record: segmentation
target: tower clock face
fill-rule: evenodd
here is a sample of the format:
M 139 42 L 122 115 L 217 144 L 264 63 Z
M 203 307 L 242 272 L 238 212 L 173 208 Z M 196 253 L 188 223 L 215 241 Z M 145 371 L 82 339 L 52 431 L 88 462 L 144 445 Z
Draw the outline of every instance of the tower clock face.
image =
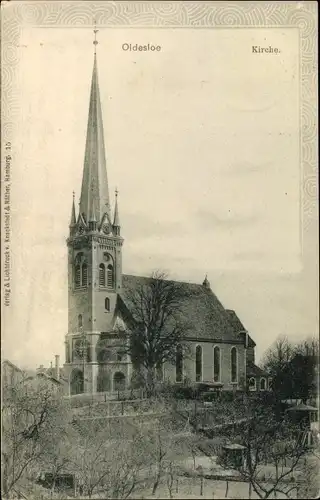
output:
M 110 232 L 110 228 L 109 224 L 104 224 L 102 230 L 103 228 L 103 231 L 105 234 L 109 234 Z

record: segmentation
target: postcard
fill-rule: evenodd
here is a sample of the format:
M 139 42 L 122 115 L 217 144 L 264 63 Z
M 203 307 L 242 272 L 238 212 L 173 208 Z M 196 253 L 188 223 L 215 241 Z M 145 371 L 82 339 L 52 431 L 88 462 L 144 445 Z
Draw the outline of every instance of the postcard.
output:
M 313 498 L 319 494 L 319 392 L 317 126 L 317 3 L 313 1 L 268 2 L 226 1 L 28 1 L 4 1 L 1 6 L 2 43 L 1 202 L 3 438 L 3 496 L 7 498 Z

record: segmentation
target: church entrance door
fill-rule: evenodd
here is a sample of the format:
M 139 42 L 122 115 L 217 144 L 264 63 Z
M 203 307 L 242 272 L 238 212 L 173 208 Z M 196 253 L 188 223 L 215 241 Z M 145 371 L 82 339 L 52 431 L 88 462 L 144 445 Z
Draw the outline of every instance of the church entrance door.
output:
M 125 375 L 121 372 L 117 372 L 114 374 L 113 383 L 113 390 L 116 391 L 120 391 L 125 390 Z
M 76 394 L 83 393 L 84 391 L 84 386 L 83 373 L 81 370 L 77 369 L 73 369 L 70 376 L 70 391 L 71 395 Z

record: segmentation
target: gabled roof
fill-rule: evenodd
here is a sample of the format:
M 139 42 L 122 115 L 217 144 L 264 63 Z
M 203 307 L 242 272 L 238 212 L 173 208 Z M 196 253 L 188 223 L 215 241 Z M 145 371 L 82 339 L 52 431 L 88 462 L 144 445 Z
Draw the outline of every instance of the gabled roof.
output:
M 314 407 L 310 405 L 306 405 L 303 403 L 298 404 L 300 405 L 292 406 L 291 408 L 287 409 L 287 411 L 296 412 L 296 411 L 309 412 L 311 411 L 316 412 L 318 411 L 318 408 Z
M 222 448 L 232 450 L 245 450 L 246 448 L 246 447 L 240 444 L 236 443 L 230 443 L 232 444 L 227 444 L 222 446 Z
M 3 366 L 7 365 L 11 367 L 12 369 L 17 371 L 23 373 L 23 370 L 18 367 L 10 361 L 7 359 L 5 359 L 1 362 L 2 366 Z
M 252 362 L 250 361 L 248 362 L 247 363 L 247 377 L 269 377 L 269 376 L 268 372 L 267 372 L 256 365 Z
M 229 320 L 229 314 L 212 291 L 204 286 L 198 284 L 183 282 L 175 282 L 180 285 L 185 297 L 182 299 L 181 308 L 183 315 L 183 320 L 187 322 L 190 327 L 190 332 L 187 337 L 191 340 L 211 340 L 215 342 L 243 343 L 235 331 Z M 142 285 L 147 285 L 151 278 L 131 275 L 122 275 L 122 290 L 120 296 L 125 305 L 128 303 L 128 296 Z
M 42 372 L 36 374 L 36 377 L 41 378 L 43 378 L 51 381 L 57 384 L 61 384 L 62 382 L 56 378 L 46 373 Z

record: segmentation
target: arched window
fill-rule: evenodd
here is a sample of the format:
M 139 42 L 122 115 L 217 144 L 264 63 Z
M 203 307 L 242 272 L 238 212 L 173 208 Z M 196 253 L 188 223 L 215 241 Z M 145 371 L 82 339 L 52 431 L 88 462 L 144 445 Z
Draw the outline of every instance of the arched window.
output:
M 255 391 L 256 389 L 256 379 L 253 377 L 252 376 L 249 380 L 249 390 L 251 391 Z
M 260 381 L 260 389 L 261 391 L 265 391 L 266 389 L 266 380 L 265 378 L 261 378 Z
M 99 265 L 99 284 L 100 286 L 105 287 L 105 266 L 103 263 Z
M 73 339 L 73 361 L 78 360 L 84 360 L 82 359 L 87 356 L 85 356 L 85 351 L 87 346 L 87 342 L 85 339 L 81 338 L 75 338 L 77 339 Z
M 81 286 L 81 271 L 80 266 L 78 263 L 75 267 L 75 287 L 77 288 Z
M 109 339 L 103 337 L 101 338 L 100 338 L 96 345 L 96 350 L 95 348 L 97 362 L 103 364 L 103 363 L 107 363 L 111 361 L 114 361 L 114 357 L 112 344 L 111 344 Z
M 78 317 L 78 326 L 80 329 L 83 325 L 83 318 L 81 314 L 79 314 Z
M 82 266 L 82 286 L 87 286 L 88 270 L 87 264 L 85 262 Z
M 180 345 L 178 345 L 176 349 L 176 382 L 182 382 L 183 374 L 183 357 L 182 346 Z
M 214 358 L 213 362 L 214 362 L 213 370 L 214 380 L 215 382 L 219 382 L 220 380 L 220 348 L 217 346 L 214 347 L 214 353 L 213 351 Z
M 106 311 L 110 311 L 110 300 L 107 296 L 105 299 L 105 309 Z
M 198 345 L 196 348 L 196 381 L 198 382 L 202 380 L 202 347 Z
M 113 288 L 113 281 L 114 283 L 113 274 L 113 267 L 110 263 L 107 268 L 107 285 L 109 288 Z
M 273 383 L 272 378 L 269 378 L 268 381 L 268 389 L 271 390 L 272 390 L 273 386 Z
M 237 352 L 236 347 L 232 347 L 231 352 L 231 382 L 237 382 Z

